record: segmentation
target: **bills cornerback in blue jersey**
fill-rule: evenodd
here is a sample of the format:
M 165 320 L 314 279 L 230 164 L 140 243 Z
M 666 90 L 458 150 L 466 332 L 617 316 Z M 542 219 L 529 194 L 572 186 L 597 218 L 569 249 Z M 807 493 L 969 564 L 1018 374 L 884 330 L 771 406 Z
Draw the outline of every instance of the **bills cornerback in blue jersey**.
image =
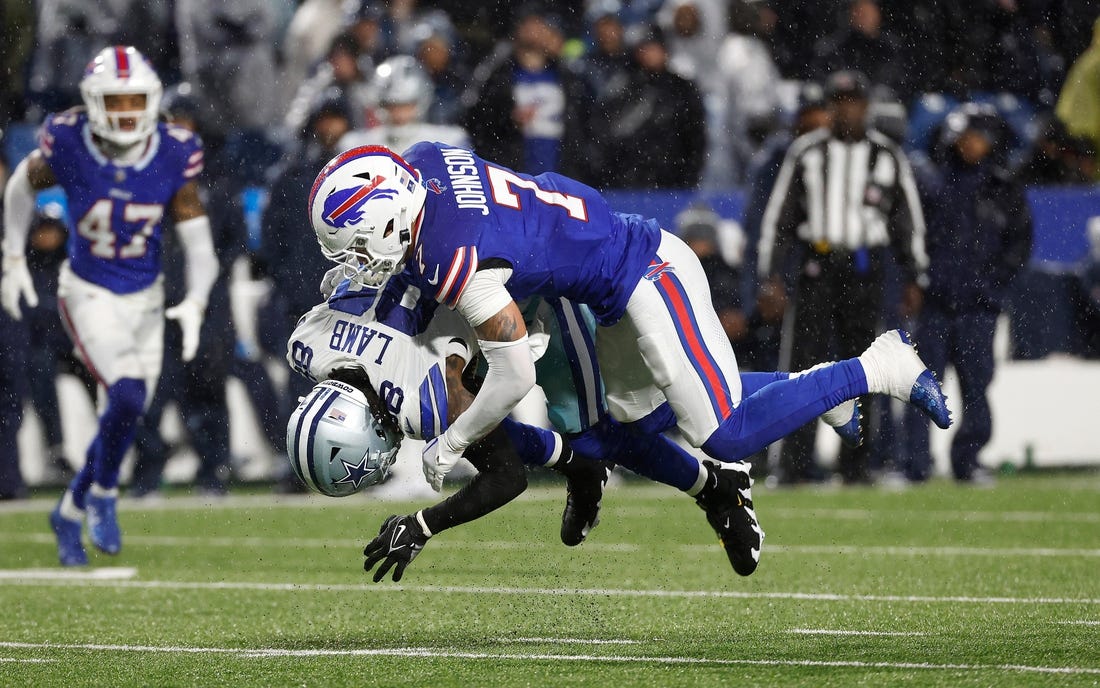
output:
M 73 272 L 81 278 L 119 293 L 132 293 L 148 287 L 159 276 L 161 265 L 162 219 L 171 200 L 180 188 L 198 176 L 203 168 L 204 158 L 201 142 L 188 130 L 159 123 L 145 142 L 140 144 L 144 148 L 134 164 L 121 165 L 105 155 L 96 145 L 86 111 L 75 109 L 49 117 L 39 135 L 39 148 L 67 197 L 71 220 L 68 251 Z

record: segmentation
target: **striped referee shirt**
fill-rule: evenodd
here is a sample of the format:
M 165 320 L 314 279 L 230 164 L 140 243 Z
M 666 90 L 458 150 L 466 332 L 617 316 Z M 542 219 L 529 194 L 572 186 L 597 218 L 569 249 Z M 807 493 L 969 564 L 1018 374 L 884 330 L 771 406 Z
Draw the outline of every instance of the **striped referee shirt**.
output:
M 879 132 L 870 129 L 864 139 L 845 141 L 833 137 L 829 129 L 819 129 L 795 139 L 787 153 L 770 196 L 762 222 L 759 252 L 758 273 L 762 278 L 782 272 L 787 254 L 797 241 L 807 245 L 818 254 L 891 246 L 908 281 L 923 281 L 928 262 L 924 244 L 925 226 L 912 170 L 905 155 L 896 144 Z

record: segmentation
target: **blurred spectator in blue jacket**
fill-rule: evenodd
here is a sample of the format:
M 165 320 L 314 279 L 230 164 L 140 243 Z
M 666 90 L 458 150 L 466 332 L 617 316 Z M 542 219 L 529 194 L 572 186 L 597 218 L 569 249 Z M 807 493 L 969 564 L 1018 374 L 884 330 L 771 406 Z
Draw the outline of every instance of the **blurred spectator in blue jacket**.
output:
M 561 62 L 562 39 L 561 18 L 533 5 L 518 9 L 511 40 L 502 43 L 475 68 L 469 89 L 463 95 L 465 114 L 461 124 L 469 133 L 475 150 L 481 155 L 517 170 L 532 174 L 553 171 L 587 182 L 592 180 L 590 169 L 591 155 L 588 130 L 591 99 L 583 80 Z
M 929 259 L 928 284 L 916 334 L 924 361 L 941 379 L 948 364 L 953 366 L 959 378 L 962 400 L 962 417 L 951 443 L 950 456 L 953 475 L 958 482 L 987 483 L 992 477 L 979 465 L 978 454 L 991 438 L 992 420 L 986 392 L 994 373 L 993 340 L 996 322 L 1006 299 L 1010 283 L 1029 258 L 1033 231 L 1029 207 L 1021 185 L 1005 170 L 1003 145 L 1009 128 L 992 106 L 968 103 L 949 114 L 942 127 L 937 146 L 929 158 L 918 160 L 915 168 L 926 214 L 926 248 Z M 900 467 L 911 481 L 925 480 L 932 473 L 927 422 L 911 414 L 907 416 L 908 464 Z

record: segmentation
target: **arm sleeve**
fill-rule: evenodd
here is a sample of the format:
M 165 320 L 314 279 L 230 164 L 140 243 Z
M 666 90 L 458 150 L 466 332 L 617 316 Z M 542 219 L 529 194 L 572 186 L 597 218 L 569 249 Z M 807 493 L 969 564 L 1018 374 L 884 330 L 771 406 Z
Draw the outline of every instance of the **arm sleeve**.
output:
M 535 368 L 527 336 L 523 335 L 520 339 L 510 342 L 479 341 L 481 352 L 488 364 L 488 372 L 475 399 L 468 408 L 444 433 L 441 439 L 451 451 L 460 452 L 478 439 L 487 435 L 491 429 L 498 425 L 527 394 L 535 384 Z
M 24 256 L 27 239 L 35 208 L 35 194 L 27 172 L 27 159 L 20 162 L 12 173 L 5 187 L 3 221 L 4 232 L 2 246 L 3 256 Z
M 176 223 L 176 230 L 186 255 L 186 268 L 187 290 L 185 299 L 194 301 L 205 308 L 212 288 L 217 278 L 219 270 L 218 260 L 214 251 L 209 219 L 204 215 Z
M 474 478 L 456 493 L 440 503 L 418 512 L 417 518 L 430 536 L 442 531 L 477 519 L 508 503 L 526 489 L 527 481 L 525 469 L 514 451 L 506 433 L 499 426 L 483 439 L 471 445 L 465 452 L 465 457 L 480 471 Z

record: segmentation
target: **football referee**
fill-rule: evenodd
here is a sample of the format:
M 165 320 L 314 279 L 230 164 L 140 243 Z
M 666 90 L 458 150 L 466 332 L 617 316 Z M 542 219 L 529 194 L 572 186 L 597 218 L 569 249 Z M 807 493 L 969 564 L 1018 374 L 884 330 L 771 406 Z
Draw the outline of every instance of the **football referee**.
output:
M 859 72 L 841 71 L 829 76 L 826 87 L 831 126 L 805 134 L 793 142 L 784 160 L 763 217 L 758 262 L 759 277 L 782 285 L 791 297 L 785 320 L 779 369 L 804 370 L 816 362 L 857 356 L 878 331 L 887 269 L 901 269 L 903 288 L 900 316 L 907 319 L 920 309 L 927 259 L 924 246 L 924 222 L 911 168 L 902 150 L 886 136 L 867 127 L 868 82 Z M 778 481 L 791 484 L 820 478 L 813 454 L 816 425 L 811 423 L 785 439 L 780 455 Z M 871 443 L 866 428 L 869 413 L 864 410 L 864 444 L 858 448 L 842 448 L 837 469 L 845 483 L 867 483 Z

